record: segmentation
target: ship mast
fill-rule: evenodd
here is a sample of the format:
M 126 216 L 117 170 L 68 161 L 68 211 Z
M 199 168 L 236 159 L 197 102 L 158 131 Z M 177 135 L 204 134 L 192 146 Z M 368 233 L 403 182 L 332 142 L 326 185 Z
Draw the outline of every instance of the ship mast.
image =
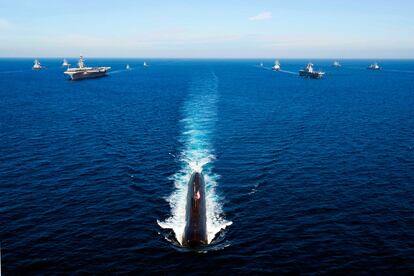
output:
M 79 68 L 84 68 L 85 66 L 83 58 L 83 56 L 80 56 L 80 58 L 78 64 Z

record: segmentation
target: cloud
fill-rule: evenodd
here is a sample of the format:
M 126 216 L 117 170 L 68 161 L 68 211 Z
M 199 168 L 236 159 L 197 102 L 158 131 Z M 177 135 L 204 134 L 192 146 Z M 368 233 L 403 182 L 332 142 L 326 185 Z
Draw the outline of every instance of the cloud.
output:
M 249 21 L 253 21 L 270 20 L 272 17 L 272 13 L 268 11 L 267 11 L 260 13 L 254 16 L 248 18 Z

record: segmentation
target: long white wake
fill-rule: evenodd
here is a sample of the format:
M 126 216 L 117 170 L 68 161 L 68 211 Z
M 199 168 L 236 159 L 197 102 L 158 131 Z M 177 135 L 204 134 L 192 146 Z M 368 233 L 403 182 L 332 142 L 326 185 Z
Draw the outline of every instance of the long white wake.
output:
M 278 72 L 290 74 L 295 75 L 300 75 L 296 72 L 295 72 L 284 70 L 280 70 L 278 71 L 274 71 L 274 72 L 278 73 Z M 273 69 L 271 67 L 259 66 L 255 66 L 257 67 L 265 70 L 269 70 L 273 71 Z
M 203 172 L 205 179 L 206 193 L 207 228 L 208 242 L 212 241 L 218 232 L 233 223 L 223 218 L 222 207 L 220 198 L 216 192 L 217 183 L 219 176 L 213 172 L 214 150 L 211 140 L 214 131 L 217 118 L 218 84 L 218 79 L 216 75 L 212 73 L 207 76 L 199 77 L 193 80 L 190 87 L 190 93 L 183 107 L 183 112 L 184 118 L 180 121 L 182 128 L 182 132 L 180 140 L 184 146 L 180 155 L 181 169 L 170 178 L 174 181 L 175 189 L 167 199 L 171 207 L 171 216 L 164 221 L 158 221 L 160 227 L 173 230 L 177 240 L 181 244 L 186 221 L 185 222 L 186 203 L 188 183 L 190 179 L 191 175 L 194 171 Z

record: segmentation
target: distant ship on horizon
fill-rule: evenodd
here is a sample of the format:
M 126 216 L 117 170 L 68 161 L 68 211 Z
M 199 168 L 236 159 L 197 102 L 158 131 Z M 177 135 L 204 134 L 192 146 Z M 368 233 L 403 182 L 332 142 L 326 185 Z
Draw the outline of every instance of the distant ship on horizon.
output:
M 44 68 L 41 64 L 37 59 L 35 59 L 34 64 L 32 68 L 34 70 L 39 70 Z
M 280 62 L 277 60 L 276 60 L 273 67 L 272 66 L 272 70 L 277 71 L 281 70 L 280 69 Z
M 379 63 L 374 62 L 376 63 L 371 64 L 367 69 L 372 70 L 381 70 L 381 67 L 377 64 Z
M 112 68 L 110 67 L 86 67 L 82 56 L 81 55 L 78 64 L 79 68 L 69 68 L 63 73 L 70 76 L 71 80 L 79 80 L 83 79 L 96 78 L 106 76 L 106 73 Z
M 62 66 L 65 67 L 70 66 L 70 64 L 66 61 L 68 60 L 64 59 L 63 60 Z
M 337 68 L 343 66 L 338 62 L 340 61 L 334 61 L 332 65 L 332 67 L 336 67 Z

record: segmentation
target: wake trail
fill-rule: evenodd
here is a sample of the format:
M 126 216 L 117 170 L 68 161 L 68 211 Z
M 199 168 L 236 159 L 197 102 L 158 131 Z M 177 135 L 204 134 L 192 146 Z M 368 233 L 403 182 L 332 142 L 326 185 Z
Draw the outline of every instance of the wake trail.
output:
M 343 68 L 348 69 L 363 70 L 369 70 L 367 68 L 359 67 L 344 66 L 343 67 Z
M 290 71 L 284 70 L 279 70 L 279 72 L 290 74 L 295 75 L 300 75 L 298 73 Z
M 171 216 L 164 221 L 156 220 L 161 228 L 173 230 L 177 241 L 181 244 L 186 223 L 186 201 L 187 197 L 188 183 L 193 172 L 203 172 L 205 180 L 206 197 L 207 237 L 209 243 L 213 240 L 220 231 L 233 223 L 224 219 L 222 208 L 222 199 L 216 191 L 218 184 L 219 175 L 213 172 L 215 156 L 214 153 L 214 147 L 211 140 L 214 133 L 217 116 L 218 86 L 218 79 L 214 72 L 205 76 L 197 76 L 192 82 L 189 89 L 189 94 L 187 99 L 183 106 L 182 112 L 184 117 L 180 122 L 182 130 L 180 137 L 180 141 L 183 145 L 178 159 L 181 164 L 181 169 L 170 178 L 174 183 L 175 188 L 172 194 L 166 199 L 169 203 L 171 208 Z
M 120 69 L 122 70 L 117 70 L 108 72 L 107 74 L 109 75 L 116 74 L 128 71 L 132 71 L 134 69 Z
M 409 73 L 413 74 L 414 72 L 414 71 L 405 70 L 401 70 L 387 69 L 381 69 L 380 71 L 388 72 L 403 73 Z
M 5 74 L 16 73 L 29 72 L 29 70 L 15 70 L 13 71 L 0 71 L 0 74 Z
M 388 72 L 401 73 L 405 73 L 414 74 L 414 71 L 406 70 L 390 69 L 382 69 L 378 71 L 383 72 Z M 343 68 L 350 69 L 361 70 L 368 71 L 372 71 L 366 68 L 360 67 L 351 67 L 347 66 Z
M 285 73 L 294 75 L 298 75 L 298 73 L 290 71 L 284 70 L 278 70 L 280 71 L 275 71 L 276 74 L 278 72 Z M 260 66 L 256 66 L 254 67 L 260 68 L 264 70 L 267 70 L 274 71 L 271 67 Z
M 272 68 L 271 67 L 259 66 L 256 65 L 255 67 L 258 68 L 265 70 L 272 70 Z

